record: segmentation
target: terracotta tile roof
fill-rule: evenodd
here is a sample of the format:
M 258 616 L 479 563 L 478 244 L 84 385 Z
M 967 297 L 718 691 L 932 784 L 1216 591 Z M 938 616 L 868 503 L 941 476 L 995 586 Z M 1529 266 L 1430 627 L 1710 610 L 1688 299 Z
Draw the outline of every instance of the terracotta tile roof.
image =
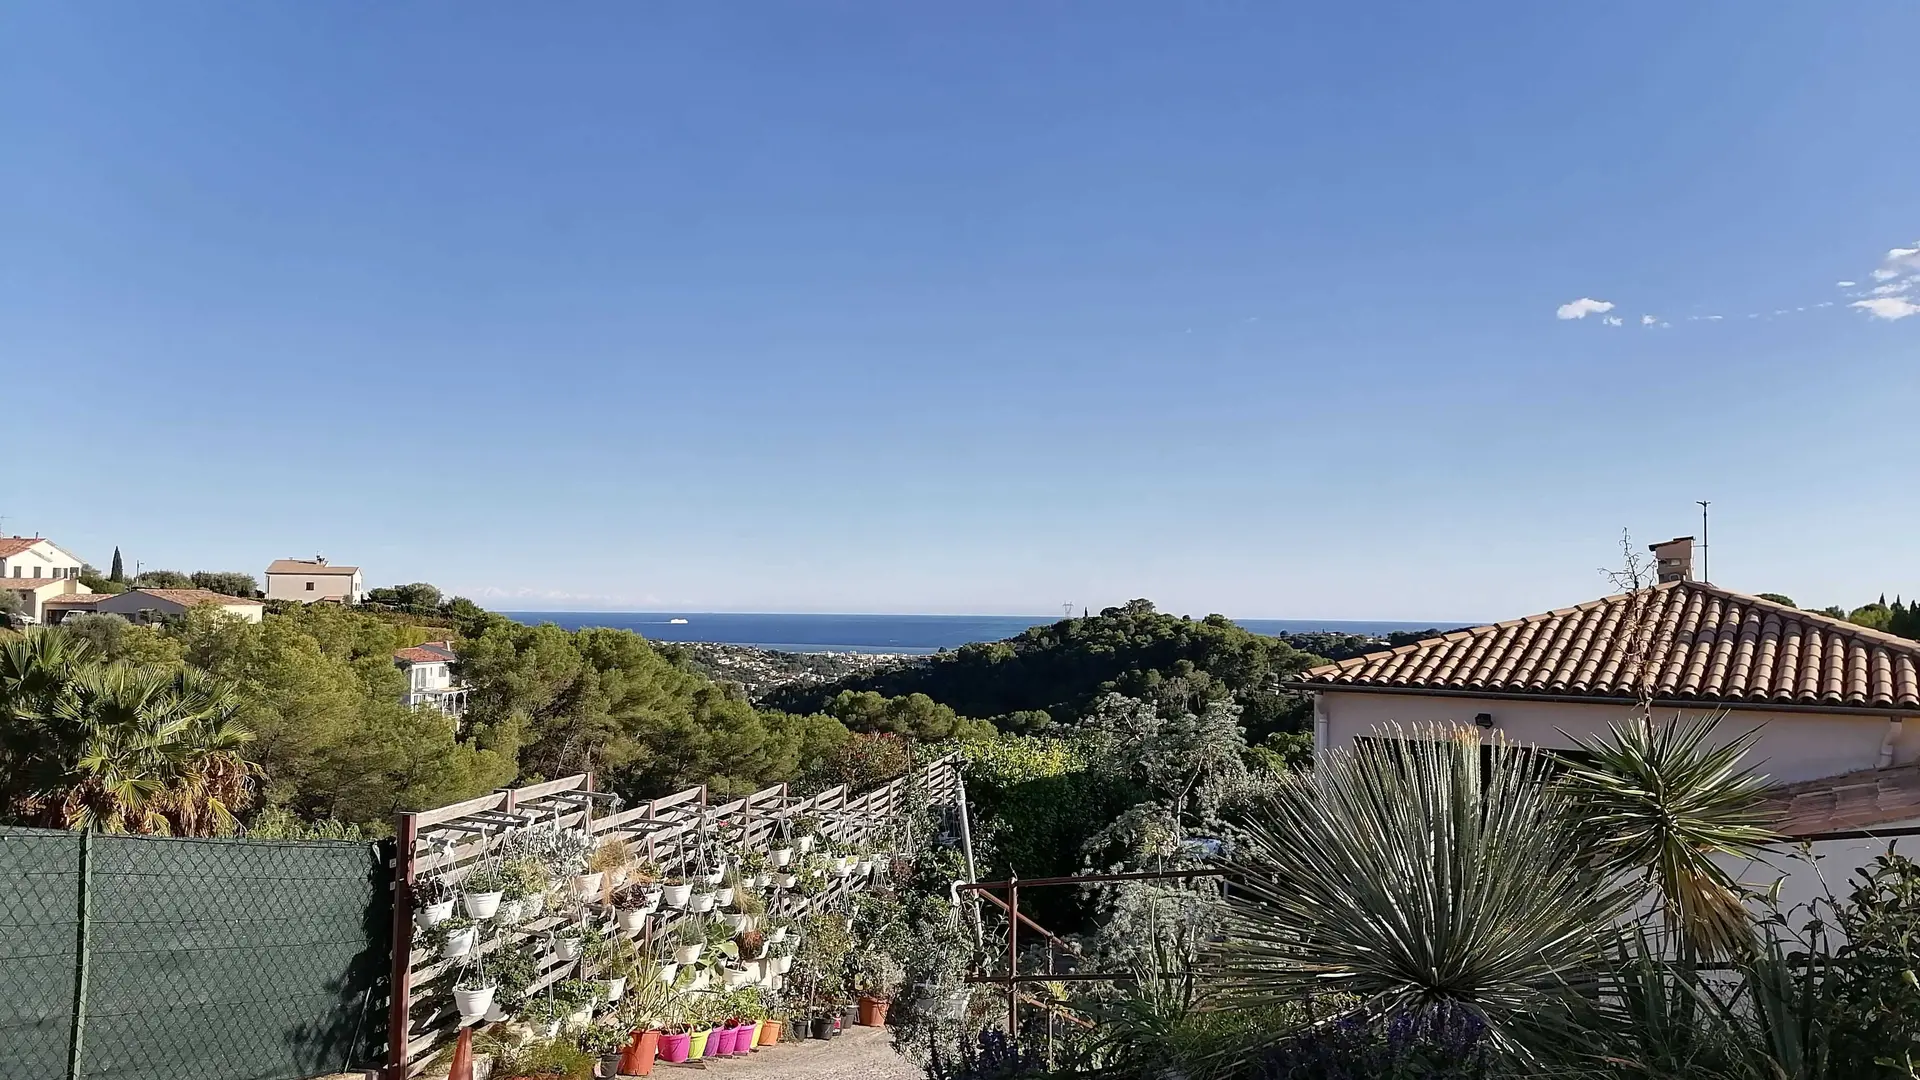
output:
M 203 603 L 212 603 L 224 606 L 264 606 L 260 600 L 238 597 L 198 588 L 177 589 L 155 588 L 132 589 L 124 595 L 138 595 L 151 596 L 189 607 Z
M 28 537 L 6 536 L 0 538 L 0 558 L 5 558 L 27 550 L 33 545 L 43 541 L 43 537 Z
M 273 561 L 266 570 L 266 574 L 333 575 L 350 575 L 359 571 L 359 567 L 324 564 L 308 560 L 288 559 L 279 559 Z
M 1528 617 L 1465 630 L 1311 669 L 1292 685 L 1308 689 L 1337 688 L 1426 690 L 1617 699 L 1637 696 L 1628 658 L 1634 596 L 1644 596 L 1646 625 L 1652 626 L 1647 667 L 1658 700 L 1879 710 L 1920 708 L 1920 643 L 1699 582 L 1680 581 Z
M 0 588 L 20 590 L 37 589 L 45 586 L 65 583 L 77 580 L 72 578 L 30 577 L 7 577 L 0 579 Z
M 98 593 L 90 594 L 73 594 L 50 597 L 43 601 L 43 606 L 89 606 L 114 594 Z
M 409 663 L 438 663 L 454 661 L 458 658 L 447 642 L 427 642 L 420 646 L 406 648 L 394 651 L 394 660 Z
M 1859 829 L 1911 819 L 1920 819 L 1920 764 L 1908 764 L 1811 780 L 1773 788 L 1767 794 L 1767 807 L 1781 815 L 1773 826 L 1787 836 L 1804 836 L 1817 833 Z

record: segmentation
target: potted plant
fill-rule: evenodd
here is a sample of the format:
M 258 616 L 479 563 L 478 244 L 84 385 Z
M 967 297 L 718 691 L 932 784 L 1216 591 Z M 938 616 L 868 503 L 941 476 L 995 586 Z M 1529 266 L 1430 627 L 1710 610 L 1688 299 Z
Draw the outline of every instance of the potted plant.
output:
M 768 942 L 776 945 L 785 943 L 789 934 L 791 920 L 784 917 L 777 917 L 768 921 L 766 930 Z
M 572 961 L 578 959 L 584 951 L 584 942 L 589 928 L 578 922 L 570 922 L 551 931 L 551 941 L 556 958 L 562 961 Z
M 535 1033 L 549 1039 L 557 1035 L 566 1014 L 561 1003 L 548 993 L 529 998 L 518 1012 L 519 1020 Z
M 600 990 L 595 984 L 576 978 L 559 981 L 552 985 L 550 992 L 568 1026 L 575 1028 L 591 1024 L 594 1007 L 600 996 Z
M 414 939 L 415 946 L 431 956 L 437 956 L 442 959 L 452 959 L 464 956 L 471 952 L 477 940 L 477 929 L 473 921 L 463 916 L 451 916 L 417 932 Z
M 628 1038 L 627 1030 L 600 1024 L 590 1024 L 576 1031 L 574 1036 L 576 1044 L 583 1053 L 599 1064 L 598 1076 L 610 1078 L 616 1076 L 619 1055 Z
M 716 894 L 711 891 L 696 891 L 691 894 L 688 903 L 688 910 L 697 913 L 704 913 L 712 911 L 716 902 Z
M 675 876 L 664 879 L 662 887 L 662 904 L 668 909 L 682 909 L 688 905 L 693 886 L 686 877 Z
M 492 1051 L 492 1076 L 498 1080 L 592 1080 L 596 1062 L 571 1040 L 549 1037 L 515 1042 L 502 1042 Z
M 496 916 L 504 895 L 505 879 L 500 869 L 489 864 L 483 864 L 469 873 L 461 882 L 463 906 L 468 916 L 475 920 L 485 920 Z
M 817 817 L 811 814 L 800 814 L 792 818 L 789 823 L 790 831 L 799 854 L 804 855 L 812 851 L 815 845 L 819 824 Z
M 522 918 L 529 919 L 538 917 L 544 910 L 551 881 L 547 867 L 537 858 L 527 855 L 505 860 L 501 867 L 504 880 L 504 898 L 505 902 L 520 901 Z
M 422 928 L 434 926 L 451 918 L 457 901 L 454 893 L 439 876 L 435 875 L 421 880 L 415 886 L 417 908 L 415 915 L 416 926 Z
M 763 990 L 759 992 L 762 1014 L 757 1042 L 757 1046 L 770 1046 L 777 1045 L 784 1029 L 788 1014 L 784 999 L 781 995 Z
M 465 969 L 454 984 L 453 993 L 456 1007 L 463 1020 L 471 1021 L 480 1019 L 488 1013 L 497 990 L 497 984 L 481 965 L 474 965 Z
M 607 837 L 599 842 L 589 859 L 586 868 L 588 873 L 600 873 L 605 882 L 616 887 L 625 883 L 629 863 L 632 857 L 626 841 L 618 837 Z
M 699 960 L 706 944 L 706 930 L 699 920 L 691 919 L 683 919 L 675 929 L 675 940 L 677 944 L 673 957 L 675 963 L 683 966 L 693 964 Z

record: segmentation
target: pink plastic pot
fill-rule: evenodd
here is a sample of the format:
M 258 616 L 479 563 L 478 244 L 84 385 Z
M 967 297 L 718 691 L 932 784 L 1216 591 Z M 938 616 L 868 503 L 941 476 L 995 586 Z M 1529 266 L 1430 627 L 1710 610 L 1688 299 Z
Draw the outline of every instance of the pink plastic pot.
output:
M 691 1038 L 690 1033 L 662 1035 L 659 1041 L 659 1056 L 667 1062 L 678 1063 L 686 1062 L 689 1057 Z
M 706 1057 L 730 1056 L 735 1029 L 730 1027 L 721 1026 L 713 1029 L 708 1039 L 705 1053 Z
M 752 1051 L 758 1038 L 759 1026 L 758 1022 L 743 1024 L 740 1029 L 740 1033 L 736 1038 L 734 1056 L 746 1055 Z

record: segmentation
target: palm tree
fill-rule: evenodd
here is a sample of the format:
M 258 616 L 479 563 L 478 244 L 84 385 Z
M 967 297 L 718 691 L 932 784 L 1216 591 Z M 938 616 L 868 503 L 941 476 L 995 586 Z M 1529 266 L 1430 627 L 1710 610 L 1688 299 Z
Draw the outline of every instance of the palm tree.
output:
M 57 784 L 64 773 L 62 747 L 65 741 L 53 715 L 56 704 L 67 696 L 76 675 L 91 663 L 90 644 L 60 628 L 46 628 L 7 638 L 0 646 L 0 786 L 0 801 L 14 817 L 36 817 L 39 807 L 35 797 Z
M 57 811 L 64 827 L 178 835 L 219 835 L 234 831 L 233 811 L 246 806 L 257 767 L 241 758 L 239 748 L 253 737 L 233 720 L 235 701 L 232 688 L 193 668 L 169 669 L 116 664 L 83 670 L 55 706 L 55 718 L 66 727 L 73 751 Z
M 1216 956 L 1224 989 L 1249 1008 L 1274 1008 L 1331 994 L 1352 995 L 1359 1004 L 1347 1015 L 1377 1022 L 1477 1021 L 1493 1051 L 1516 1063 L 1539 1063 L 1571 1051 L 1568 1036 L 1589 1015 L 1594 973 L 1618 938 L 1617 922 L 1632 896 L 1575 858 L 1580 844 L 1568 820 L 1568 798 L 1549 782 L 1554 763 L 1542 752 L 1494 743 L 1495 767 L 1482 774 L 1480 737 L 1474 729 L 1393 729 L 1361 746 L 1322 754 L 1313 772 L 1283 775 L 1273 795 L 1242 818 L 1245 841 L 1232 859 L 1229 928 Z
M 1645 710 L 1624 724 L 1612 725 L 1609 738 L 1575 739 L 1586 758 L 1571 762 L 1561 779 L 1580 826 L 1587 858 L 1596 865 L 1649 882 L 1659 894 L 1666 923 L 1690 956 L 1712 960 L 1747 951 L 1754 945 L 1754 924 L 1739 886 L 1712 856 L 1758 857 L 1777 835 L 1770 830 L 1760 800 L 1766 781 L 1739 764 L 1760 733 L 1757 728 L 1715 747 L 1708 744 L 1723 714 L 1684 723 L 1678 718 L 1657 725 Z

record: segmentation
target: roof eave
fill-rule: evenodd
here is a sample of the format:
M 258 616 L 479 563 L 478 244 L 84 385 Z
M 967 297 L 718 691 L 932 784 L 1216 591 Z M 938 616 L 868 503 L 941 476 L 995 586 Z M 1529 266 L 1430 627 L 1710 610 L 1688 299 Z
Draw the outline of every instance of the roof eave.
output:
M 1535 693 L 1522 691 L 1504 691 L 1295 681 L 1281 682 L 1281 688 L 1309 692 L 1345 692 L 1603 705 L 1637 705 L 1641 699 L 1624 696 Z M 1754 711 L 1842 714 L 1891 718 L 1920 716 L 1920 706 L 1908 708 L 1854 706 L 1692 698 L 1656 698 L 1651 703 L 1662 708 L 1700 708 Z

